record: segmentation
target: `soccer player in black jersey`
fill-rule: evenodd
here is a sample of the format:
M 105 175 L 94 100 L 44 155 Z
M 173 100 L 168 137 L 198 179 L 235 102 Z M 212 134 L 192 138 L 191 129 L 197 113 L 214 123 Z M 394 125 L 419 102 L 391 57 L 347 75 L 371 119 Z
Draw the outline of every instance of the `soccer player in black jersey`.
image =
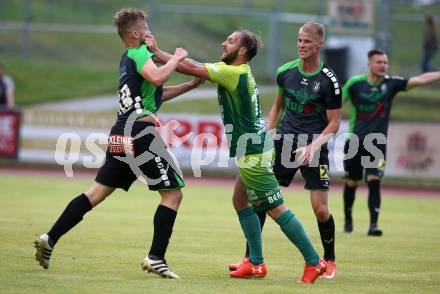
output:
M 322 24 L 309 22 L 304 24 L 298 32 L 297 47 L 299 58 L 279 67 L 277 71 L 277 77 L 278 93 L 268 117 L 268 130 L 274 130 L 280 124 L 274 137 L 275 155 L 273 170 L 278 182 L 282 186 L 288 186 L 299 168 L 306 182 L 304 189 L 310 190 L 310 196 L 313 210 L 318 221 L 318 225 L 324 250 L 324 258 L 327 263 L 327 269 L 321 276 L 332 280 L 335 276 L 336 268 L 334 247 L 335 241 L 335 227 L 333 218 L 328 209 L 328 191 L 330 184 L 328 154 L 326 142 L 338 131 L 340 123 L 341 91 L 337 78 L 333 71 L 320 60 L 319 53 L 324 43 L 325 28 Z M 264 224 L 265 215 L 258 212 L 261 228 Z M 239 264 L 231 264 L 229 268 L 234 269 Z
M 346 180 L 343 194 L 345 219 L 344 232 L 349 233 L 353 231 L 352 209 L 355 198 L 355 192 L 358 185 L 358 181 L 362 179 L 365 168 L 365 180 L 369 188 L 368 205 L 370 213 L 370 226 L 367 234 L 371 236 L 382 236 L 382 231 L 378 229 L 378 219 L 381 201 L 380 190 L 380 181 L 383 176 L 386 160 L 386 139 L 388 128 L 390 111 L 394 98 L 399 91 L 405 91 L 415 87 L 429 84 L 440 80 L 440 71 L 427 73 L 405 79 L 400 76 L 387 76 L 388 62 L 387 54 L 380 50 L 374 49 L 368 52 L 368 74 L 353 76 L 343 86 L 343 101 L 351 100 L 351 114 L 349 126 L 349 132 L 351 136 L 346 142 L 344 149 L 345 157 L 344 162 L 345 176 Z M 359 146 L 356 152 L 350 152 L 351 143 Z M 366 157 L 370 160 L 364 161 L 369 166 L 362 166 L 361 157 Z
M 158 68 L 152 60 L 154 54 L 150 52 L 144 43 L 146 36 L 150 34 L 146 21 L 146 16 L 143 11 L 131 8 L 118 11 L 114 17 L 113 22 L 126 49 L 121 59 L 119 73 L 119 110 L 116 122 L 110 132 L 104 165 L 99 170 L 95 181 L 87 192 L 81 194 L 72 200 L 49 231 L 37 238 L 35 242 L 37 260 L 42 267 L 48 268 L 52 250 L 59 239 L 82 220 L 85 214 L 104 200 L 117 188 L 128 191 L 132 183 L 139 177 L 144 178 L 150 190 L 158 191 L 162 198 L 154 216 L 154 231 L 152 243 L 149 253 L 142 262 L 142 268 L 166 278 L 180 278 L 169 269 L 165 260 L 165 255 L 179 206 L 183 196 L 181 190 L 184 184 L 180 170 L 168 152 L 164 143 L 154 128 L 155 124 L 154 114 L 158 111 L 163 101 L 171 99 L 198 86 L 201 80 L 197 78 L 190 82 L 171 87 L 161 87 L 167 81 L 179 62 L 187 56 L 186 50 L 177 47 L 172 58 L 164 65 Z

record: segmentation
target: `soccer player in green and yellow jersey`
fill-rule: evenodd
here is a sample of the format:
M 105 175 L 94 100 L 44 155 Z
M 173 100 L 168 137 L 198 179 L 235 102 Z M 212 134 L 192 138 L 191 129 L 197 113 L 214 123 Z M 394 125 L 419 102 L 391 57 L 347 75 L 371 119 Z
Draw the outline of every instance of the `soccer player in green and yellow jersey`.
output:
M 353 76 L 347 81 L 343 88 L 343 101 L 351 101 L 351 112 L 349 126 L 349 132 L 352 136 L 345 142 L 344 153 L 348 155 L 344 162 L 345 175 L 346 181 L 343 194 L 345 219 L 344 232 L 351 233 L 353 229 L 352 209 L 355 198 L 355 192 L 358 185 L 358 181 L 362 179 L 365 168 L 365 180 L 369 188 L 368 203 L 370 215 L 370 225 L 367 235 L 372 236 L 382 236 L 382 230 L 378 229 L 378 220 L 381 202 L 380 189 L 380 183 L 385 168 L 386 158 L 386 138 L 388 130 L 390 112 L 393 101 L 398 92 L 429 84 L 440 80 L 440 71 L 426 73 L 406 79 L 398 76 L 390 76 L 386 75 L 388 68 L 388 57 L 382 50 L 373 49 L 368 52 L 368 74 Z M 354 155 L 349 155 L 350 143 L 355 140 L 359 142 L 359 147 Z M 362 157 L 368 157 L 369 166 L 362 166 Z M 372 153 L 373 149 L 379 151 L 376 155 Z
M 233 204 L 238 214 L 239 220 L 246 239 L 249 245 L 249 258 L 235 270 L 230 272 L 230 276 L 236 278 L 265 277 L 267 270 L 263 260 L 260 222 L 256 212 L 266 212 L 278 223 L 281 229 L 291 242 L 295 244 L 303 255 L 306 265 L 301 281 L 305 283 L 313 283 L 317 277 L 325 271 L 326 267 L 324 260 L 320 258 L 310 241 L 301 223 L 283 202 L 279 186 L 271 168 L 272 150 L 272 139 L 267 133 L 267 129 L 260 112 L 258 91 L 248 63 L 257 53 L 260 41 L 256 35 L 248 31 L 235 31 L 222 43 L 223 53 L 221 62 L 200 64 L 188 59 L 180 62 L 177 69 L 183 73 L 193 75 L 218 84 L 218 99 L 221 113 L 230 146 L 230 156 L 236 158 L 239 172 L 235 185 L 233 196 Z M 153 53 L 164 62 L 168 61 L 171 56 L 158 49 L 154 40 L 151 38 L 146 41 Z

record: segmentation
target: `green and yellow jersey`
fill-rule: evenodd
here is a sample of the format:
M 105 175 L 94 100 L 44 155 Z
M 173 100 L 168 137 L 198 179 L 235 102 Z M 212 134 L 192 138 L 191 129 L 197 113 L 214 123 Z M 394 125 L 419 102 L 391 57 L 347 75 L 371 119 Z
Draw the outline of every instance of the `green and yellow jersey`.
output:
M 258 91 L 257 86 L 248 64 L 234 65 L 228 65 L 223 62 L 217 63 L 209 63 L 205 64 L 212 82 L 218 84 L 218 100 L 221 114 L 228 140 L 230 153 L 230 157 L 234 157 L 240 155 L 258 154 L 263 153 L 267 130 L 265 122 L 261 115 Z

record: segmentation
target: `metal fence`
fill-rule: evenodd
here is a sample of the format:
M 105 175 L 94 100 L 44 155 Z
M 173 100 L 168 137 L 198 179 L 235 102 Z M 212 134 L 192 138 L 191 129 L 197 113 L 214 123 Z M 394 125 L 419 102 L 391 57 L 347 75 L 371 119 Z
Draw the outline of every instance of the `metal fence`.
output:
M 42 0 L 38 1 L 22 0 L 0 0 L 0 58 L 23 57 L 64 60 L 68 62 L 82 62 L 92 65 L 104 64 L 110 60 L 118 60 L 120 53 L 120 45 L 111 23 L 111 19 L 115 11 L 121 7 L 134 6 L 148 10 L 152 29 L 164 49 L 171 49 L 177 46 L 185 46 L 196 60 L 204 61 L 216 61 L 220 53 L 220 44 L 231 31 L 241 28 L 247 28 L 260 34 L 265 45 L 253 63 L 256 75 L 272 81 L 276 67 L 296 56 L 296 33 L 301 24 L 307 21 L 317 21 L 329 24 L 327 13 L 328 1 L 319 0 L 299 1 L 228 0 L 224 1 L 158 1 L 154 0 L 144 1 L 135 0 L 127 1 L 82 0 L 70 1 Z M 409 75 L 419 72 L 418 65 L 421 53 L 423 18 L 425 14 L 440 15 L 440 5 L 414 6 L 418 1 L 401 1 L 373 0 L 375 5 L 375 25 L 373 33 L 369 35 L 378 46 L 388 51 L 391 58 L 391 70 L 403 75 Z M 440 67 L 440 59 L 438 55 L 432 63 Z M 332 36 L 332 27 L 329 26 L 329 36 Z

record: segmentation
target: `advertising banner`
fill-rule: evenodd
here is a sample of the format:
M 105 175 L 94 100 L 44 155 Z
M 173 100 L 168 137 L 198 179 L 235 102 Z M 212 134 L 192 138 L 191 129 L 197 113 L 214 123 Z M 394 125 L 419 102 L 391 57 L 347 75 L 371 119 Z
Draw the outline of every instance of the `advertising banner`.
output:
M 57 163 L 64 166 L 80 165 L 91 168 L 99 168 L 104 160 L 108 133 L 115 120 L 114 114 L 102 113 L 68 113 L 39 111 L 26 111 L 23 117 L 22 146 L 19 156 L 20 160 L 38 162 Z M 230 158 L 228 146 L 222 121 L 220 115 L 178 114 L 165 113 L 158 115 L 157 129 L 182 168 L 192 170 L 195 176 L 201 176 L 203 170 L 218 171 L 235 170 L 235 160 Z M 440 134 L 440 125 L 434 124 L 410 123 L 391 123 L 387 143 L 387 161 L 385 174 L 392 176 L 415 177 L 433 177 L 440 178 L 440 137 L 434 134 Z M 348 121 L 342 121 L 339 132 L 328 145 L 329 150 L 330 172 L 334 175 L 343 175 L 344 142 L 347 137 L 348 127 Z M 10 121 L 3 123 L 3 129 L 12 130 L 4 126 L 15 125 Z
M 16 111 L 0 111 L 0 157 L 5 158 L 17 158 L 19 146 L 20 122 L 20 113 Z
M 330 27 L 332 32 L 354 34 L 362 33 L 371 34 L 374 28 L 374 0 L 330 0 L 328 3 L 328 12 L 330 19 Z

